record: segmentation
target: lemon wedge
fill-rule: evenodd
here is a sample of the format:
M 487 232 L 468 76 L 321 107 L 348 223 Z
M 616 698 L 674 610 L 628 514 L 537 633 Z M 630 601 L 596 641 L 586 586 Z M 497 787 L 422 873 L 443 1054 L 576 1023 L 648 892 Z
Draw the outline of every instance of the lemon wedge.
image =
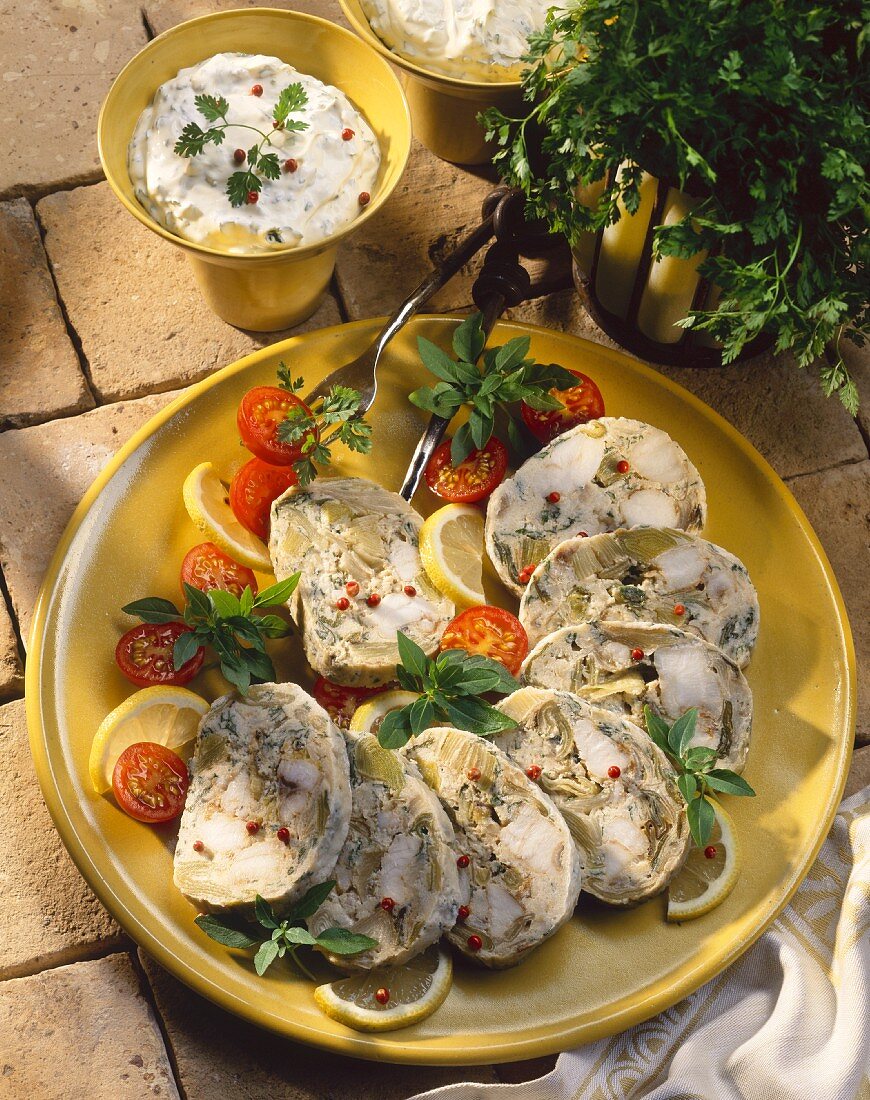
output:
M 377 734 L 383 720 L 388 713 L 413 703 L 420 697 L 417 693 L 401 690 L 392 690 L 380 694 L 361 704 L 355 711 L 351 719 L 349 727 L 350 732 Z
M 733 889 L 739 874 L 740 852 L 733 820 L 720 804 L 711 799 L 715 815 L 715 821 L 708 845 L 703 849 L 692 847 L 683 868 L 670 884 L 668 891 L 667 920 L 674 922 L 685 921 L 699 917 L 709 912 L 721 903 Z
M 208 701 L 186 688 L 167 686 L 154 686 L 140 690 L 128 698 L 106 716 L 98 728 L 92 743 L 89 761 L 89 773 L 95 791 L 101 795 L 111 788 L 114 767 L 119 757 L 130 745 L 142 742 L 158 743 L 178 753 L 194 739 L 201 718 L 209 709 Z
M 419 544 L 422 563 L 432 583 L 460 609 L 485 603 L 482 576 L 483 571 L 484 515 L 479 509 L 471 505 L 450 504 L 435 512 L 425 520 L 420 531 Z
M 223 551 L 238 562 L 252 569 L 267 573 L 273 571 L 266 545 L 248 530 L 237 520 L 228 503 L 227 491 L 214 466 L 208 461 L 194 468 L 186 478 L 183 487 L 183 498 L 186 509 L 194 525 Z
M 365 1031 L 388 1031 L 418 1023 L 433 1013 L 445 1000 L 452 984 L 452 963 L 450 954 L 434 945 L 404 965 L 356 974 L 316 988 L 314 994 L 316 1003 L 327 1016 L 355 1029 Z

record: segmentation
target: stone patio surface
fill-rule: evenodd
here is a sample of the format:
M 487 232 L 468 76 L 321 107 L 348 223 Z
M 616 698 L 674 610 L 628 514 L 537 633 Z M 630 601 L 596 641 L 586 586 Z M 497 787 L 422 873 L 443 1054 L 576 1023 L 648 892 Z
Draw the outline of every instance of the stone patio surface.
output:
M 40 581 L 63 527 L 93 478 L 130 435 L 183 388 L 247 353 L 287 335 L 246 333 L 225 325 L 203 306 L 184 258 L 135 222 L 115 200 L 99 169 L 94 132 L 100 104 L 118 70 L 152 36 L 195 14 L 244 5 L 237 0 L 74 0 L 45 4 L 0 0 L 4 30 L 0 43 L 0 121 L 7 139 L 0 166 L 0 759 L 0 1100 L 149 1097 L 173 1099 L 401 1100 L 420 1090 L 463 1079 L 521 1081 L 543 1072 L 542 1064 L 464 1069 L 413 1069 L 353 1062 L 277 1040 L 198 998 L 138 950 L 98 902 L 79 875 L 50 822 L 29 757 L 22 695 L 26 636 Z M 848 789 L 870 782 L 870 363 L 865 353 L 848 351 L 865 402 L 857 419 L 821 394 L 814 371 L 799 371 L 786 356 L 720 369 L 664 369 L 742 431 L 782 476 L 814 525 L 838 577 L 854 631 L 859 671 L 857 743 Z M 493 184 L 492 173 L 446 165 L 415 143 L 406 175 L 386 208 L 342 249 L 330 294 L 300 332 L 388 312 L 454 240 L 477 221 L 481 201 Z M 543 289 L 558 288 L 509 312 L 508 316 L 608 343 L 569 288 L 564 257 L 529 265 Z M 435 300 L 435 310 L 469 309 L 474 263 Z M 290 5 L 344 23 L 336 0 Z

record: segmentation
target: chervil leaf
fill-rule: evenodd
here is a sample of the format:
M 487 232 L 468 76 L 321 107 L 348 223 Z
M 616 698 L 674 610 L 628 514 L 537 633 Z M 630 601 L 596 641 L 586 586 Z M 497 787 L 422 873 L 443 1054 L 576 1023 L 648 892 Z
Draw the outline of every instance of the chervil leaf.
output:
M 292 112 L 301 110 L 308 102 L 308 96 L 302 84 L 297 81 L 283 89 L 279 95 L 272 117 L 278 122 L 286 122 L 288 115 Z
M 262 188 L 262 182 L 251 171 L 237 171 L 230 175 L 227 181 L 226 192 L 232 206 L 239 207 L 247 202 L 247 196 L 250 191 L 260 192 Z
M 212 122 L 220 119 L 224 119 L 229 109 L 229 104 L 227 100 L 220 96 L 213 96 L 205 94 L 201 94 L 194 97 L 194 103 L 197 109 L 207 120 Z
M 257 166 L 258 170 L 268 179 L 275 180 L 279 179 L 281 175 L 281 166 L 277 154 L 273 153 L 269 153 L 260 156 Z

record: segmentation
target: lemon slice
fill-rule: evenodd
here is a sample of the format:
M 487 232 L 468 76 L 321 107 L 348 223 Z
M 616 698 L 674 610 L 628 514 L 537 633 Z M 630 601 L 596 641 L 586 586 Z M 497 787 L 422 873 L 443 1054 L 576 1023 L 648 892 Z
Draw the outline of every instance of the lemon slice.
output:
M 157 743 L 178 752 L 195 737 L 200 719 L 209 709 L 208 701 L 191 691 L 180 687 L 153 686 L 140 690 L 128 698 L 104 718 L 93 739 L 89 761 L 89 773 L 95 791 L 100 795 L 111 788 L 114 767 L 121 753 L 131 745 L 141 742 Z
M 183 487 L 183 498 L 186 509 L 194 525 L 209 537 L 221 550 L 243 565 L 262 572 L 272 572 L 272 564 L 265 544 L 248 530 L 237 520 L 228 503 L 226 488 L 213 465 L 207 461 L 194 468 L 186 478 Z
M 361 704 L 355 711 L 351 719 L 349 727 L 351 732 L 376 734 L 385 716 L 392 711 L 413 703 L 420 697 L 417 693 L 401 690 L 392 690 L 380 694 Z
M 715 814 L 715 820 L 710 840 L 703 850 L 693 846 L 683 868 L 670 884 L 668 891 L 667 920 L 676 922 L 688 920 L 704 915 L 721 903 L 733 889 L 739 875 L 740 853 L 733 821 L 721 805 L 711 799 Z M 716 852 L 708 856 L 712 849 Z
M 434 945 L 404 965 L 356 974 L 316 988 L 314 994 L 316 1003 L 327 1016 L 355 1029 L 365 1031 L 384 1031 L 398 1029 L 421 1021 L 433 1013 L 445 1000 L 452 984 L 452 963 L 450 954 Z M 387 1002 L 380 1004 L 379 996 Z
M 419 536 L 419 545 L 422 563 L 432 583 L 460 609 L 485 603 L 482 579 L 482 563 L 484 536 L 484 518 L 482 512 L 472 505 L 450 504 L 433 513 L 423 524 Z

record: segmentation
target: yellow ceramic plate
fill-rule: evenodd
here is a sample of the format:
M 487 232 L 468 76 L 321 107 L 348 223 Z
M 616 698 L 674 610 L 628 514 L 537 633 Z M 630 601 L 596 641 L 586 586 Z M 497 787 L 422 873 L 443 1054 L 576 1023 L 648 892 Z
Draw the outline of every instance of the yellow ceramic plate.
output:
M 359 1057 L 409 1063 L 485 1063 L 539 1056 L 617 1032 L 673 1004 L 735 960 L 781 909 L 812 862 L 836 809 L 849 762 L 854 709 L 854 654 L 841 596 L 818 540 L 788 491 L 756 451 L 723 420 L 680 387 L 626 356 L 569 336 L 507 323 L 498 327 L 497 342 L 528 330 L 536 358 L 581 369 L 598 381 L 610 414 L 636 417 L 666 429 L 683 445 L 703 476 L 709 495 L 708 537 L 742 557 L 759 591 L 762 614 L 760 638 L 748 675 L 755 697 L 755 733 L 746 776 L 759 793 L 756 799 L 729 799 L 745 856 L 740 882 L 724 903 L 706 917 L 682 926 L 667 925 L 662 897 L 627 912 L 612 912 L 583 898 L 575 918 L 519 968 L 489 973 L 458 962 L 453 991 L 437 1013 L 413 1028 L 381 1036 L 358 1034 L 319 1013 L 311 985 L 282 964 L 258 979 L 247 954 L 227 951 L 201 934 L 193 923 L 194 910 L 172 886 L 172 833 L 139 825 L 89 788 L 88 755 L 93 734 L 105 714 L 133 691 L 113 665 L 113 646 L 130 623 L 118 608 L 147 593 L 176 597 L 181 556 L 199 539 L 182 506 L 181 485 L 190 468 L 209 459 L 228 473 L 243 461 L 234 419 L 238 402 L 249 386 L 271 382 L 281 357 L 310 383 L 359 352 L 377 328 L 370 320 L 297 337 L 257 352 L 196 386 L 147 424 L 104 470 L 76 512 L 56 552 L 39 600 L 30 641 L 27 692 L 32 747 L 45 798 L 68 849 L 97 895 L 133 938 L 175 975 L 229 1010 L 293 1038 Z M 455 320 L 429 317 L 416 321 L 397 341 L 382 372 L 375 422 L 374 459 L 348 455 L 342 471 L 381 478 L 386 487 L 397 488 L 424 420 L 404 396 L 427 379 L 413 352 L 417 333 L 447 345 Z M 286 643 L 279 666 L 283 676 L 303 667 L 298 651 Z M 212 672 L 190 686 L 212 698 L 222 687 Z M 415 503 L 426 514 L 439 503 L 423 488 Z M 489 594 L 511 606 L 511 598 L 493 586 Z

